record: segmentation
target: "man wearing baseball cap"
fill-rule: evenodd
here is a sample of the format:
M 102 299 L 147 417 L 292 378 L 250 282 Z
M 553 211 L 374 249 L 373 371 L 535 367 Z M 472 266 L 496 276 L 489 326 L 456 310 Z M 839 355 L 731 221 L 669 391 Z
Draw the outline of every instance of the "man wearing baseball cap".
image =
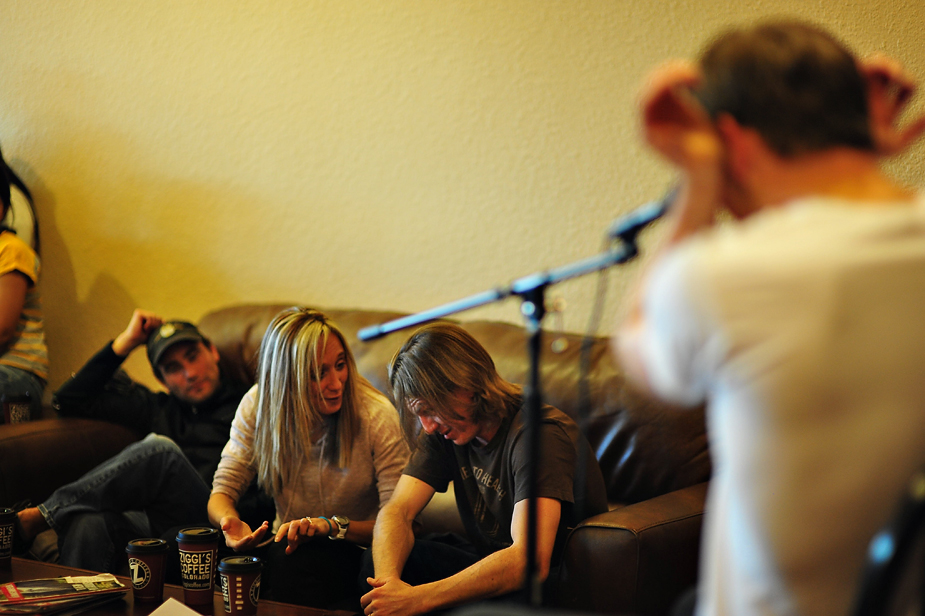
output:
M 144 437 L 74 482 L 60 488 L 43 503 L 19 511 L 14 540 L 14 552 L 26 552 L 37 533 L 52 527 L 58 534 L 59 564 L 98 571 L 118 572 L 124 561 L 123 548 L 128 539 L 144 536 L 159 536 L 181 526 L 199 524 L 207 520 L 206 509 L 213 477 L 237 407 L 248 386 L 221 375 L 218 351 L 193 324 L 183 321 L 167 321 L 148 311 L 136 310 L 125 330 L 107 344 L 55 393 L 54 404 L 59 416 L 94 418 L 124 425 Z M 152 370 L 167 392 L 155 392 L 132 380 L 120 369 L 126 357 L 145 344 Z M 250 509 L 262 520 L 273 513 L 259 511 L 262 501 L 253 488 L 249 494 Z

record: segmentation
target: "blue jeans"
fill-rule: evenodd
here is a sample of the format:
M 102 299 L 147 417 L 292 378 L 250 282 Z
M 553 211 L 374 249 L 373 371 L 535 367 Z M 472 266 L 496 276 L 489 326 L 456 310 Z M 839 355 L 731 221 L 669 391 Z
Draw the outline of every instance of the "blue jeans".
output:
M 38 419 L 42 412 L 42 400 L 45 382 L 34 374 L 25 370 L 6 365 L 0 364 L 0 394 L 23 395 L 27 393 L 30 395 L 30 409 L 31 419 Z M 0 414 L 0 422 L 2 422 L 2 414 Z
M 142 440 L 129 446 L 76 481 L 58 489 L 38 508 L 51 528 L 58 533 L 60 564 L 97 571 L 118 573 L 126 561 L 125 548 L 128 540 L 143 537 L 158 537 L 169 529 L 202 524 L 207 518 L 207 506 L 210 490 L 178 446 L 169 438 L 151 433 Z

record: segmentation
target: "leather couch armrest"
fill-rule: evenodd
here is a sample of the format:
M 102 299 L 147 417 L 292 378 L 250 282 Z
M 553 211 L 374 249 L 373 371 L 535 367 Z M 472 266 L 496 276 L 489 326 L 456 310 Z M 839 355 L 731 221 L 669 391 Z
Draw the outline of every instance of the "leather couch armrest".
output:
M 41 502 L 60 486 L 75 480 L 137 439 L 139 435 L 122 426 L 97 420 L 96 419 L 51 419 L 0 425 L 0 506 L 10 506 L 26 498 L 35 505 Z
M 708 483 L 701 483 L 589 518 L 583 522 L 570 533 L 563 552 L 556 595 L 556 603 L 560 608 L 607 613 L 662 614 L 668 613 L 676 599 L 697 581 L 702 521 Z

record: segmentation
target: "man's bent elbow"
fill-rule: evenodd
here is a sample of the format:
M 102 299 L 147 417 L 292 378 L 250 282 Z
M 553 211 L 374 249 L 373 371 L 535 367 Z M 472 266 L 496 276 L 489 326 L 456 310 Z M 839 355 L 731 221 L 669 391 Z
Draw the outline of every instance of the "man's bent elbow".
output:
M 538 546 L 536 556 L 534 560 L 535 572 L 535 578 L 541 583 L 547 581 L 551 568 L 552 553 Z M 521 568 L 523 572 L 523 579 L 526 580 L 529 573 L 527 570 L 528 565 L 527 560 L 527 550 L 523 549 L 522 554 L 523 562 Z
M 537 559 L 537 569 L 536 574 L 539 582 L 545 582 L 549 574 L 550 570 L 550 564 L 548 559 Z
M 523 589 L 530 573 L 528 567 L 527 551 L 525 547 L 512 546 L 514 559 L 509 563 L 508 570 L 512 572 L 516 572 L 516 575 L 511 577 L 511 581 L 507 586 L 509 587 L 499 589 L 501 593 L 511 592 Z M 534 563 L 535 570 L 534 574 L 540 583 L 545 582 L 549 574 L 550 568 L 549 557 L 538 553 Z
M 545 582 L 550 572 L 550 565 L 549 558 L 538 555 L 535 562 L 536 569 L 535 574 L 536 579 L 541 583 Z M 521 569 L 524 571 L 524 579 L 526 579 L 528 574 L 526 561 Z

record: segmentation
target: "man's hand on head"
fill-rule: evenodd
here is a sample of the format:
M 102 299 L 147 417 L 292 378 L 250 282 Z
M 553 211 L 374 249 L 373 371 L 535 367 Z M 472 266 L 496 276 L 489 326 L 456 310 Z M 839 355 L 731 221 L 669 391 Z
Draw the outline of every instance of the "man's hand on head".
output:
M 721 207 L 724 188 L 725 147 L 716 125 L 693 94 L 692 89 L 699 85 L 701 78 L 700 70 L 693 62 L 676 60 L 663 65 L 652 72 L 642 90 L 640 101 L 640 113 L 645 138 L 649 146 L 677 167 L 682 177 L 679 191 L 672 208 L 674 230 L 669 237 L 670 242 L 680 239 L 699 229 L 713 224 L 717 209 Z
M 146 343 L 150 334 L 163 324 L 164 319 L 160 316 L 146 310 L 136 309 L 133 313 L 130 321 L 125 330 L 118 335 L 112 344 L 113 351 L 121 357 L 126 357 L 136 348 Z
M 706 164 L 717 164 L 722 158 L 722 144 L 709 116 L 690 91 L 700 83 L 701 77 L 698 67 L 689 61 L 675 60 L 663 65 L 651 73 L 642 90 L 640 104 L 640 110 L 645 138 L 650 146 L 682 170 L 694 171 Z
M 925 132 L 925 115 L 904 123 L 903 127 L 898 126 L 899 119 L 916 92 L 916 83 L 899 62 L 882 54 L 878 54 L 859 61 L 859 69 L 867 81 L 868 91 L 868 104 L 872 137 L 878 153 L 883 156 L 892 156 L 903 153 Z

